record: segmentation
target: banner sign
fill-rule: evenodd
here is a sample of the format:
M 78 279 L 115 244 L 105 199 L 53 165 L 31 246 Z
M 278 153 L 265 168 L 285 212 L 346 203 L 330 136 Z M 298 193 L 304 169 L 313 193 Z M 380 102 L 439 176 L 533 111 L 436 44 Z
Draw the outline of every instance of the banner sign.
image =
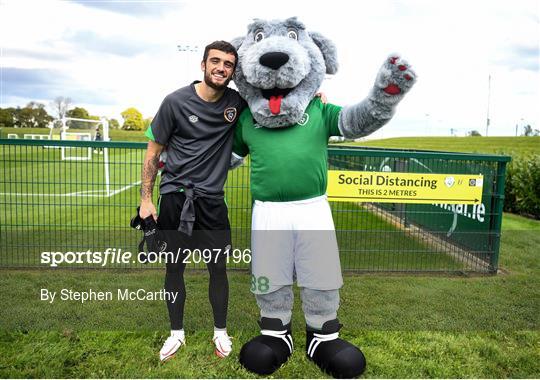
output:
M 455 204 L 480 204 L 482 199 L 483 181 L 483 175 L 459 174 L 406 173 L 390 172 L 354 171 L 328 170 L 328 185 L 327 192 L 329 201 L 392 203 L 405 203 L 428 204 L 434 203 Z

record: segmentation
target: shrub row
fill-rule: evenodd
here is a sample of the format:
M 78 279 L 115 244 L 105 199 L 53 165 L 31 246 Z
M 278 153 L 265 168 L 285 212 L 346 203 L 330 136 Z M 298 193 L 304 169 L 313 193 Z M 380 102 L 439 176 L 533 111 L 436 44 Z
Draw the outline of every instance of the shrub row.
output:
M 528 155 L 524 156 L 513 157 L 512 161 L 507 166 L 505 189 L 504 211 L 515 213 L 534 218 L 540 220 L 540 155 Z

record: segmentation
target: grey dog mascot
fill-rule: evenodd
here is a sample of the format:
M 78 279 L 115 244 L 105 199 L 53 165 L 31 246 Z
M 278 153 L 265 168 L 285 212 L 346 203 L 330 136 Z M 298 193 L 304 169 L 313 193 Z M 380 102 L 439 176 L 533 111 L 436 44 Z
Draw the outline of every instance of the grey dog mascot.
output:
M 260 334 L 243 345 L 240 354 L 240 362 L 247 369 L 260 375 L 270 375 L 288 360 L 294 349 L 291 326 L 293 299 L 293 283 L 295 279 L 299 288 L 306 325 L 306 354 L 320 369 L 337 378 L 353 378 L 362 374 L 367 363 L 361 349 L 338 337 L 341 326 L 337 318 L 340 297 L 339 290 L 343 284 L 335 228 L 326 195 L 327 177 L 327 148 L 329 136 L 340 136 L 351 139 L 371 134 L 391 119 L 399 102 L 414 84 L 416 76 L 407 62 L 396 54 L 390 55 L 379 70 L 373 87 L 365 99 L 354 105 L 343 107 L 324 103 L 315 95 L 326 75 L 336 73 L 338 68 L 336 49 L 333 43 L 319 33 L 307 31 L 304 25 L 294 17 L 284 20 L 256 20 L 248 26 L 248 34 L 231 42 L 238 49 L 239 61 L 233 81 L 249 106 L 239 117 L 234 136 L 233 159 L 239 160 L 250 154 L 250 187 L 253 200 L 252 231 L 252 273 L 251 288 L 260 309 Z

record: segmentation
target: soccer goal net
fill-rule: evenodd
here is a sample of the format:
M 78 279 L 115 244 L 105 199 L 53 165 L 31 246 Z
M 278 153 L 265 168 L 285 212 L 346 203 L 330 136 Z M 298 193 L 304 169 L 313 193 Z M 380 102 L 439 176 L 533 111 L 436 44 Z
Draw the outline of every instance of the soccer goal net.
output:
M 61 146 L 61 160 L 70 160 L 74 161 L 91 160 L 92 158 L 92 148 L 69 147 Z M 92 141 L 92 134 L 83 132 L 61 132 L 61 140 L 74 141 Z
M 102 118 L 98 120 L 65 117 L 50 125 L 50 140 L 77 141 L 109 141 L 109 124 L 107 118 Z M 92 160 L 94 155 L 99 155 L 98 161 L 103 163 L 104 172 L 105 190 L 107 196 L 110 192 L 109 161 L 108 148 L 95 146 L 87 147 L 66 146 L 61 145 L 61 161 L 85 161 Z M 60 133 L 55 133 L 54 126 L 60 124 Z
M 85 119 L 68 117 L 64 117 L 56 122 L 51 124 L 49 138 L 51 140 L 84 141 L 109 141 L 109 125 L 107 119 L 103 118 L 97 120 L 91 119 Z M 97 149 L 77 147 L 61 146 L 61 159 L 74 161 L 91 160 L 93 153 L 98 154 L 105 154 L 106 150 L 101 148 Z M 55 125 L 60 125 L 60 131 L 56 133 Z

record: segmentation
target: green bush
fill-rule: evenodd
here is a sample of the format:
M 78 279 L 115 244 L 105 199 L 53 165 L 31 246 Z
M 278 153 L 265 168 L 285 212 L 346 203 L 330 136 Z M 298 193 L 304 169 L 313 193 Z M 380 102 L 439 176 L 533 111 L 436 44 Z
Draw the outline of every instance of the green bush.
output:
M 504 210 L 510 212 L 516 213 L 535 218 L 540 220 L 540 155 L 528 155 L 526 156 L 516 157 L 508 164 L 507 169 L 505 192 Z

